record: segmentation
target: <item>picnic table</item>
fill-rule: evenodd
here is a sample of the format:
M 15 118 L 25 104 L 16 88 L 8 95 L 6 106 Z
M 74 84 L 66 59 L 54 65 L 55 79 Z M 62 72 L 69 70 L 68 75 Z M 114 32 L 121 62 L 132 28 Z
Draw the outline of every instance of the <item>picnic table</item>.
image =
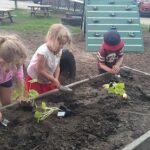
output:
M 49 15 L 52 10 L 51 9 L 51 5 L 42 5 L 39 4 L 35 5 L 31 5 L 27 6 L 30 7 L 31 11 L 31 16 L 39 16 L 37 15 L 49 16 Z
M 74 11 L 78 8 L 76 7 L 82 7 L 78 9 L 82 9 L 83 5 L 84 5 L 84 1 L 80 0 L 71 0 L 69 1 L 75 3 L 73 4 L 74 12 L 76 12 Z
M 13 22 L 13 18 L 12 20 L 13 16 L 11 14 L 11 12 L 15 9 L 9 9 L 5 8 L 7 9 L 3 8 L 0 8 L 0 22 L 4 20 L 9 19 L 12 24 Z
M 84 1 L 80 0 L 69 0 L 72 2 L 83 4 L 84 4 Z

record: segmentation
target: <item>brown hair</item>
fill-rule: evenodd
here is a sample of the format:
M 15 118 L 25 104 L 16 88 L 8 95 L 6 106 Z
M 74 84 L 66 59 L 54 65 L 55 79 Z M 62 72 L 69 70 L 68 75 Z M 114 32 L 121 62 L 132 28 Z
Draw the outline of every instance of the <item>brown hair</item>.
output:
M 0 36 L 0 58 L 1 58 L 9 65 L 21 65 L 26 61 L 24 60 L 28 57 L 27 56 L 25 52 L 25 48 L 26 49 L 23 44 L 16 35 L 2 35 L 4 36 Z
M 49 29 L 48 34 L 47 32 L 46 40 L 49 45 L 50 43 L 50 47 L 54 50 L 52 51 L 57 51 L 60 44 L 64 45 L 69 44 L 71 44 L 71 35 L 69 29 L 64 26 L 65 25 L 59 24 L 53 24 Z

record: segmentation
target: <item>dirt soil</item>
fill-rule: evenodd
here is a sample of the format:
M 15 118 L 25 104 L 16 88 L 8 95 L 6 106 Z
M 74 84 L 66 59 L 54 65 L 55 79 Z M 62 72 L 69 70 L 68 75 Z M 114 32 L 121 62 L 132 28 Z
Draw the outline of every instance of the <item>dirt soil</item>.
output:
M 150 77 L 145 75 L 126 70 L 121 70 L 121 79 L 125 84 L 125 89 L 129 97 L 127 100 L 122 98 L 122 96 L 106 93 L 108 92 L 101 87 L 105 83 L 109 83 L 112 78 L 107 75 L 77 86 L 73 88 L 73 94 L 57 93 L 49 97 L 46 102 L 48 106 L 57 106 L 64 105 L 73 111 L 72 115 L 67 117 L 61 118 L 54 114 L 49 117 L 45 120 L 39 123 L 36 122 L 33 111 L 26 111 L 21 108 L 23 107 L 16 106 L 3 111 L 4 117 L 11 121 L 7 128 L 0 125 L 0 150 L 120 150 L 135 139 L 149 130 L 150 118 L 150 96 L 149 98 L 150 85 L 149 81 Z M 85 42 L 83 36 L 78 34 L 73 36 L 73 40 L 72 51 L 76 59 L 77 70 L 76 79 L 65 82 L 69 83 L 83 79 L 97 74 L 96 61 L 95 54 L 85 52 Z M 150 43 L 149 32 L 144 37 L 145 53 L 126 53 L 124 64 L 131 67 L 150 73 L 150 61 L 149 57 L 150 53 Z M 28 59 L 27 63 L 38 46 L 44 42 L 44 35 L 41 33 L 18 33 L 28 48 Z M 40 100 L 36 103 L 40 104 Z M 7 32 L 1 30 L 1 32 Z

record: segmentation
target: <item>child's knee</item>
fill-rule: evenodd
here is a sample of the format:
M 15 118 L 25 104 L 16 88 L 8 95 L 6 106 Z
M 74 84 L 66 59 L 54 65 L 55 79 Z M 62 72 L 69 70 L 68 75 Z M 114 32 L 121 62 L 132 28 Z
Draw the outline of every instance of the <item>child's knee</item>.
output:
M 9 98 L 5 99 L 1 99 L 1 102 L 3 106 L 7 105 L 11 103 L 11 99 Z

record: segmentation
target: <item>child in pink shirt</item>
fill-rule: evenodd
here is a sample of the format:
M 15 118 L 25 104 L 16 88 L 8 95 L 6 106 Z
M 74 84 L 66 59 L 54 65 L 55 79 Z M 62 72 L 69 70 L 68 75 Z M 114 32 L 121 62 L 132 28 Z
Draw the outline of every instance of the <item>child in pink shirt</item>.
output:
M 1 102 L 3 106 L 11 103 L 11 99 L 12 89 L 13 80 L 14 78 L 16 82 L 16 86 L 19 88 L 22 88 L 23 78 L 23 69 L 22 65 L 23 65 L 27 56 L 25 52 L 25 48 L 21 41 L 15 36 L 0 36 L 0 102 Z M 0 112 L 0 117 L 2 116 Z

